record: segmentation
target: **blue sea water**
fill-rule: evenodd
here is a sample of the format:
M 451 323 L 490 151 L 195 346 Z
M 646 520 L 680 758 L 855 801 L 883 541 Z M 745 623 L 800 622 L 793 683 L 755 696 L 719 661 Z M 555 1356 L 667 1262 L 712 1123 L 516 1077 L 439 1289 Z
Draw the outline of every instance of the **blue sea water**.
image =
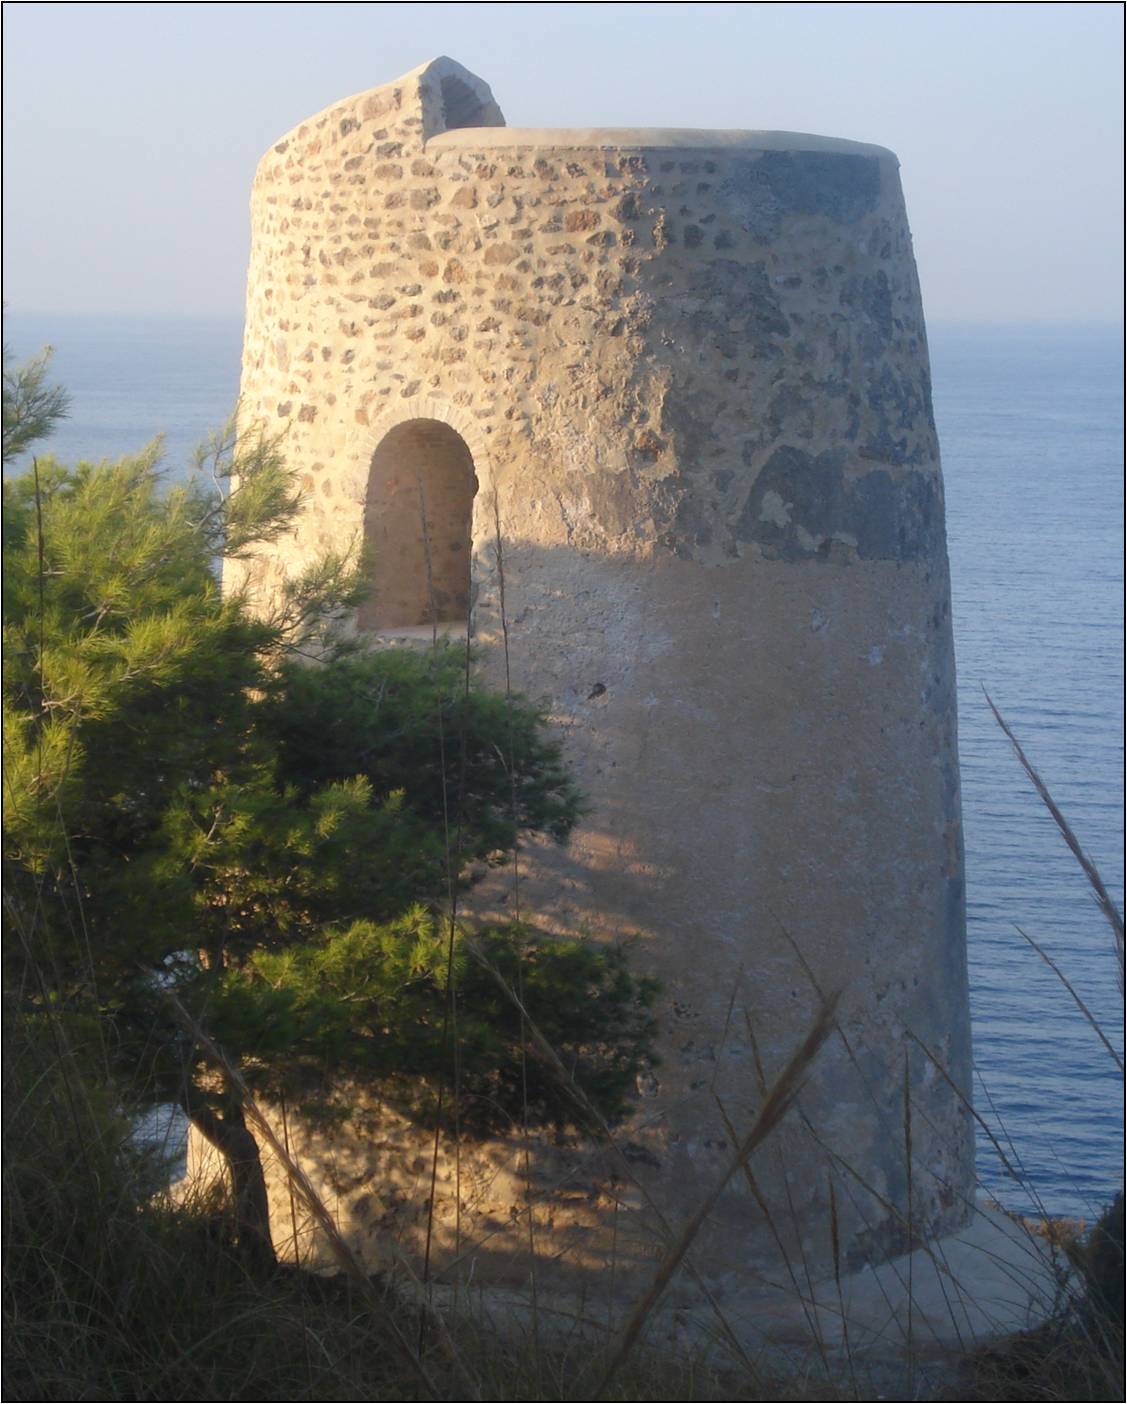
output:
M 67 463 L 133 454 L 159 435 L 164 439 L 164 460 L 171 474 L 191 464 L 196 448 L 212 433 L 220 430 L 235 408 L 239 389 L 242 325 L 236 320 L 105 319 L 8 315 L 4 318 L 4 340 L 18 360 L 35 354 L 45 346 L 52 347 L 51 380 L 65 387 L 71 400 L 69 413 L 42 448 Z
M 1123 897 L 1123 363 L 1121 334 L 1113 328 L 938 326 L 930 331 L 935 407 L 943 454 L 959 687 L 959 720 L 967 862 L 969 955 L 979 1111 L 1022 1175 L 1019 1183 L 1008 1176 L 987 1137 L 980 1136 L 979 1173 L 983 1187 L 1012 1209 L 1091 1218 L 1123 1180 L 1123 1099 L 1117 1069 L 1069 994 L 1017 931 L 1020 926 L 1053 956 L 1115 1045 L 1123 1049 L 1123 1005 L 1110 933 L 1081 873 L 991 715 L 982 691 L 986 688 L 1009 721 L 1122 909 Z M 162 431 L 170 472 L 183 470 L 197 443 L 226 419 L 237 397 L 241 327 L 237 321 L 125 321 L 9 316 L 4 332 L 18 357 L 54 344 L 56 377 L 72 394 L 71 414 L 48 446 L 65 461 L 130 453 Z
M 1031 1212 L 1041 1207 L 1087 1219 L 1123 1180 L 1123 1092 L 1114 1063 L 1057 978 L 1017 932 L 1020 926 L 1052 955 L 1120 1052 L 1123 1046 L 1123 1005 L 1109 927 L 1095 907 L 1087 882 L 1018 764 L 984 701 L 988 689 L 1123 910 L 1124 491 L 1122 338 L 1116 328 L 938 328 L 931 335 L 935 407 L 944 463 L 959 693 L 960 754 L 967 863 L 969 960 L 977 1071 L 976 1104 L 1028 1181 L 1014 1186 L 983 1137 L 979 1149 L 980 1178 L 1004 1204 Z

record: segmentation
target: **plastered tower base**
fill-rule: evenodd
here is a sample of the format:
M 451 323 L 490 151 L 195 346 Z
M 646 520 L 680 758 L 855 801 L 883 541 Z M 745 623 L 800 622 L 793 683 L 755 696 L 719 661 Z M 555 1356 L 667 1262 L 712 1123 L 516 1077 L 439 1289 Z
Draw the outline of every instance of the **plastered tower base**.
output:
M 287 447 L 308 492 L 299 526 L 253 569 L 261 592 L 332 545 L 389 539 L 404 463 L 441 505 L 442 531 L 457 532 L 456 490 L 465 477 L 470 629 L 483 681 L 544 700 L 591 807 L 568 849 L 535 844 L 523 853 L 520 889 L 482 892 L 480 907 L 607 940 L 636 939 L 635 964 L 662 979 L 661 1059 L 618 1138 L 630 1167 L 592 1147 L 516 1141 L 441 1148 L 431 1270 L 452 1278 L 523 1282 L 531 1264 L 576 1286 L 628 1280 L 661 1250 L 657 1214 L 678 1225 L 724 1168 L 775 1075 L 807 1031 L 822 992 L 841 991 L 839 1022 L 790 1118 L 727 1191 L 693 1255 L 714 1291 L 737 1293 L 786 1255 L 819 1272 L 831 1263 L 831 1203 L 846 1264 L 880 1258 L 965 1221 L 973 1195 L 973 1143 L 963 1098 L 970 1068 L 953 658 L 941 482 L 919 292 L 894 156 L 876 147 L 782 133 L 507 130 L 484 83 L 442 59 L 389 86 L 341 103 L 299 127 L 264 157 L 255 183 L 242 413 L 288 431 Z M 430 1190 L 430 1138 L 370 1100 L 353 1125 L 330 1134 L 287 1122 L 286 1134 L 353 1242 L 374 1262 L 422 1252 Z M 419 631 L 407 542 L 359 626 L 377 647 Z M 272 1184 L 279 1249 L 315 1252 L 280 1176 Z

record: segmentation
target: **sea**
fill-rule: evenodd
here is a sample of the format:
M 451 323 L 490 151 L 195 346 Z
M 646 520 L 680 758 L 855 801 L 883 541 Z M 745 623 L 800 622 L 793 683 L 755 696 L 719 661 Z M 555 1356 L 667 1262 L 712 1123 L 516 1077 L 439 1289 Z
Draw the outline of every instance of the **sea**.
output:
M 943 457 L 959 690 L 959 729 L 967 868 L 969 968 L 975 1051 L 975 1106 L 989 1131 L 979 1128 L 978 1171 L 982 1191 L 1013 1211 L 1092 1220 L 1123 1182 L 1123 1080 L 1079 1002 L 1122 1055 L 1124 1008 L 1112 935 L 1083 874 L 990 712 L 987 692 L 1008 721 L 1122 911 L 1124 891 L 1124 577 L 1123 340 L 1117 327 L 940 325 L 929 328 L 935 407 Z M 53 345 L 53 375 L 71 394 L 71 412 L 46 447 L 64 462 L 118 456 L 162 435 L 170 475 L 184 471 L 199 444 L 233 412 L 239 386 L 240 321 L 85 319 L 11 314 L 5 320 L 5 340 L 18 358 Z M 1076 997 L 1021 933 L 1035 940 L 1060 968 Z M 1009 1174 L 992 1141 L 1002 1148 L 1017 1177 Z

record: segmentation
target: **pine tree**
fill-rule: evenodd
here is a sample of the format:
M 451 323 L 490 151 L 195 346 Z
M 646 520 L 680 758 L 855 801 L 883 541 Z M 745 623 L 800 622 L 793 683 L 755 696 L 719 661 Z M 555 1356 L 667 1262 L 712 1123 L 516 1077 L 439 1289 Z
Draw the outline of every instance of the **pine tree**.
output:
M 47 458 L 4 486 L 6 993 L 27 1005 L 95 1019 L 120 1075 L 144 1078 L 152 1098 L 178 1100 L 194 1124 L 228 1158 L 242 1243 L 264 1265 L 273 1261 L 261 1164 L 234 1088 L 206 1071 L 169 1007 L 173 992 L 265 1094 L 331 1100 L 333 1077 L 374 1084 L 412 1116 L 431 1117 L 450 1062 L 448 999 L 457 985 L 463 1123 L 484 1131 L 522 1105 L 534 1120 L 562 1123 L 570 1112 L 552 1081 L 523 1075 L 520 1016 L 470 949 L 447 904 L 472 864 L 503 862 L 525 832 L 565 839 L 581 809 L 578 796 L 536 708 L 471 687 L 461 651 L 365 653 L 341 641 L 335 626 L 362 595 L 363 562 L 329 555 L 287 586 L 266 615 L 218 585 L 222 562 L 250 558 L 292 523 L 299 497 L 275 442 L 230 431 L 209 448 L 212 472 L 170 485 L 161 477 L 159 443 L 121 461 L 66 468 Z M 631 976 L 622 951 L 510 927 L 476 932 L 472 949 L 522 987 L 528 1008 L 606 1114 L 621 1110 L 651 1040 L 651 982 Z M 4 373 L 4 426 L 21 452 L 58 417 L 64 403 L 37 371 Z

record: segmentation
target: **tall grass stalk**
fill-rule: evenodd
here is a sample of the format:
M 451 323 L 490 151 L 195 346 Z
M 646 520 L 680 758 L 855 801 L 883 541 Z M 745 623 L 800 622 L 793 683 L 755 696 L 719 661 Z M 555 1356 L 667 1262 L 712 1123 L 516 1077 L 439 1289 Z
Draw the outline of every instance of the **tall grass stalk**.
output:
M 751 1127 L 737 1147 L 728 1165 L 700 1202 L 663 1258 L 648 1288 L 635 1305 L 620 1332 L 594 1391 L 594 1397 L 601 1396 L 634 1347 L 648 1319 L 729 1182 L 743 1167 L 754 1152 L 779 1125 L 797 1097 L 819 1051 L 834 1026 L 837 998 L 833 996 L 819 1010 L 809 1031 L 772 1086 Z
M 1056 803 L 1043 779 L 1028 758 L 1017 738 L 988 693 L 984 688 L 984 695 L 999 726 L 1013 747 L 1019 761 L 1089 882 L 1098 904 L 1112 931 L 1117 967 L 1120 995 L 1124 995 L 1125 944 L 1125 928 L 1124 919 L 1111 898 L 1096 866 L 1084 851 L 1075 833 Z
M 1056 976 L 1106 1049 L 1121 1074 L 1125 1071 L 1123 1060 L 1107 1036 L 1088 1006 L 1056 962 L 1041 945 L 1020 926 L 1015 923 L 1015 928 L 1022 937 Z

